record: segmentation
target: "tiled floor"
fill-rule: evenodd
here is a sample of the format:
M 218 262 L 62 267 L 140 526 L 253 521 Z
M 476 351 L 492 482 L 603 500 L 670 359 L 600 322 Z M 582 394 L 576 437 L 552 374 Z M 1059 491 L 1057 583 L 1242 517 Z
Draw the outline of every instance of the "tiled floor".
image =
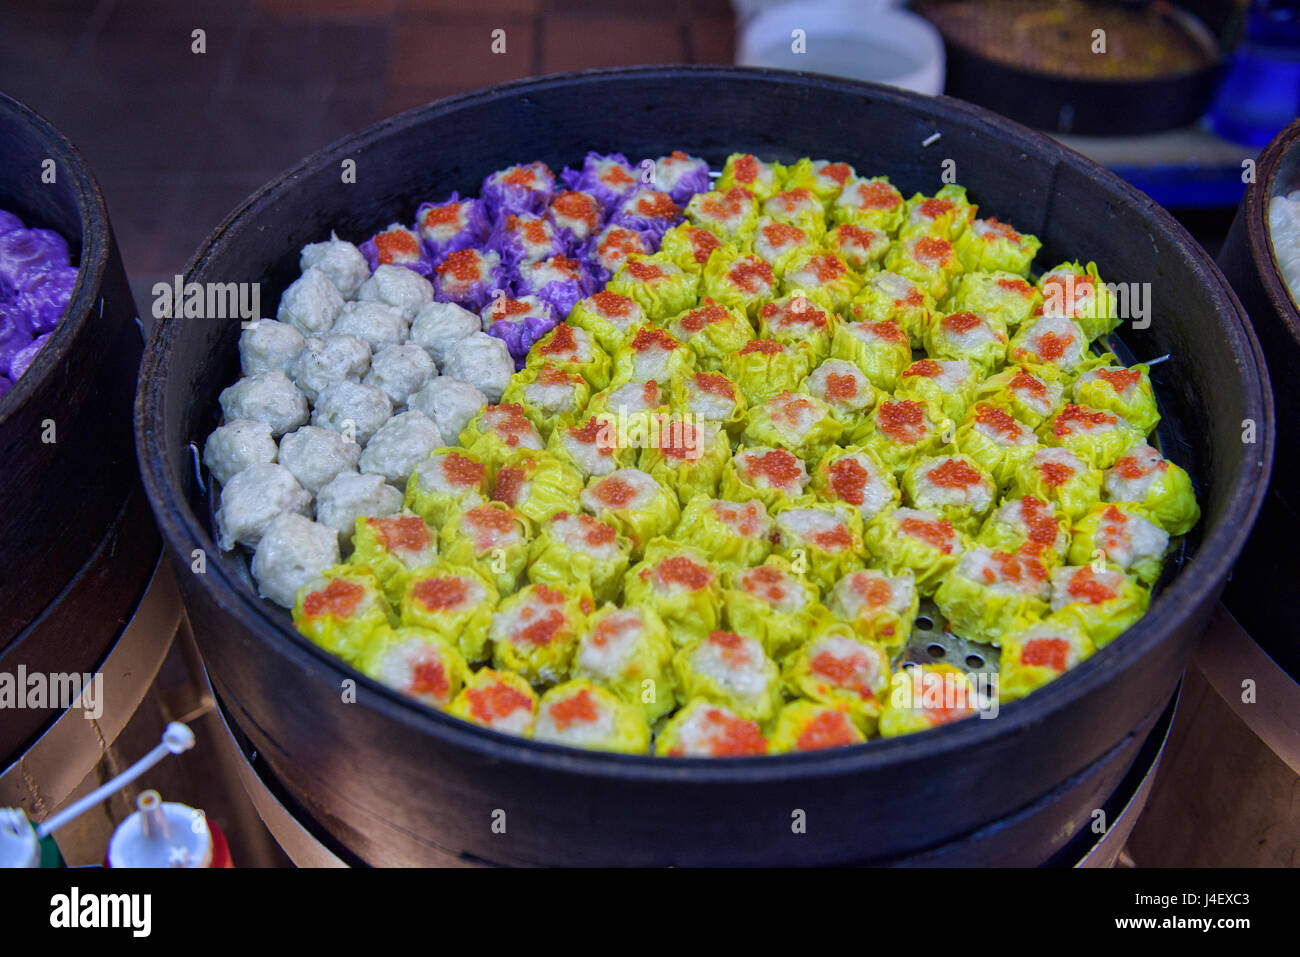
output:
M 100 179 L 141 311 L 147 313 L 147 292 L 155 281 L 176 274 L 204 238 L 245 196 L 298 159 L 349 132 L 442 96 L 530 75 L 643 63 L 726 63 L 732 60 L 734 22 L 726 0 L 221 0 L 42 0 L 0 5 L 0 89 L 46 116 L 80 148 Z M 194 53 L 194 30 L 204 30 L 205 53 Z M 504 30 L 504 52 L 492 52 L 496 30 Z

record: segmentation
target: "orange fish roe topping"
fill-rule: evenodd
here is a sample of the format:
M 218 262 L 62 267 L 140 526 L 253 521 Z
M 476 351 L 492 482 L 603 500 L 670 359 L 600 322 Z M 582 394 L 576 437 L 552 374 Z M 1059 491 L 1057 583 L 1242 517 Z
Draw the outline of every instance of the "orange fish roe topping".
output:
M 500 501 L 513 507 L 518 504 L 527 478 L 522 468 L 502 467 L 498 472 L 492 497 L 493 500 Z
M 444 475 L 451 484 L 466 486 L 477 486 L 483 481 L 486 471 L 486 466 L 458 453 L 453 452 L 446 455 L 442 465 Z
M 464 519 L 466 523 L 481 530 L 499 533 L 507 533 L 517 530 L 515 515 L 509 511 L 481 504 L 464 512 Z
M 934 378 L 943 374 L 945 368 L 936 360 L 927 358 L 916 361 L 903 371 L 902 377 L 918 376 L 928 378 Z
M 686 235 L 692 246 L 693 255 L 696 262 L 702 264 L 706 263 L 714 250 L 720 248 L 722 242 L 712 233 L 706 229 L 690 226 L 686 226 L 685 231 Z
M 417 695 L 428 695 L 438 700 L 445 700 L 450 689 L 450 685 L 443 662 L 439 659 L 420 661 L 413 667 L 409 687 L 410 692 Z
M 901 198 L 897 191 L 887 183 L 879 181 L 860 183 L 856 189 L 858 207 L 864 209 L 892 209 L 902 202 Z
M 576 353 L 578 346 L 576 335 L 572 327 L 566 323 L 561 323 L 554 328 L 541 343 L 537 344 L 536 351 L 544 355 L 555 355 Z
M 769 747 L 756 722 L 729 715 L 721 710 L 714 708 L 707 711 L 704 716 L 707 725 L 708 745 L 711 757 L 733 757 L 766 754 Z M 669 756 L 682 757 L 685 750 L 679 746 L 669 749 Z
M 984 220 L 989 229 L 984 238 L 986 242 L 992 242 L 999 238 L 1005 238 L 1019 245 L 1021 238 L 1020 234 L 1011 226 L 991 216 Z
M 636 498 L 635 489 L 626 481 L 617 477 L 610 477 L 595 485 L 592 490 L 594 496 L 601 504 L 613 508 L 620 508 L 626 506 Z
M 644 405 L 648 407 L 658 405 L 660 400 L 660 392 L 658 384 L 655 380 L 649 380 L 643 385 L 641 398 Z
M 630 344 L 631 349 L 639 352 L 647 350 L 653 347 L 666 350 L 672 350 L 678 347 L 679 343 L 672 335 L 662 328 L 651 326 L 645 326 L 638 329 Z
M 925 423 L 925 409 L 918 401 L 905 400 L 885 401 L 878 406 L 876 415 L 878 429 L 891 439 L 908 444 L 914 444 L 925 438 L 929 431 Z
M 615 541 L 617 536 L 617 531 L 611 526 L 588 515 L 580 515 L 579 520 L 583 528 L 583 536 L 587 544 L 596 547 L 607 545 Z
M 735 387 L 724 375 L 701 372 L 695 374 L 694 380 L 696 385 L 701 391 L 734 400 L 735 396 Z
M 867 321 L 860 324 L 863 330 L 869 332 L 877 338 L 887 342 L 902 344 L 908 342 L 907 335 L 895 320 L 884 320 L 882 321 Z
M 862 246 L 869 249 L 875 243 L 875 238 L 870 231 L 862 227 L 851 224 L 843 224 L 835 228 L 835 232 L 841 245 L 850 244 Z
M 535 620 L 520 630 L 517 636 L 517 640 L 524 643 L 540 647 L 551 643 L 566 629 L 567 619 L 561 610 L 552 609 L 545 612 Z
M 558 731 L 564 731 L 571 725 L 577 723 L 592 723 L 599 719 L 600 713 L 590 689 L 582 688 L 575 694 L 556 703 L 548 709 Z
M 495 406 L 489 406 L 487 410 L 489 414 L 488 418 L 492 431 L 505 436 L 505 443 L 512 447 L 518 445 L 520 436 L 529 433 L 534 428 L 524 413 L 522 405 L 515 403 L 502 403 Z
M 592 301 L 604 316 L 624 317 L 630 315 L 636 304 L 634 299 L 607 290 L 603 290 L 590 297 Z
M 499 180 L 512 186 L 527 186 L 530 190 L 537 181 L 537 175 L 532 166 L 516 166 Z
M 780 570 L 771 566 L 760 565 L 745 573 L 743 577 L 743 587 L 746 592 L 756 597 L 765 599 L 773 604 L 783 601 L 788 593 L 788 584 L 786 578 Z
M 382 547 L 389 551 L 403 551 L 414 552 L 423 550 L 431 544 L 432 538 L 428 527 L 419 516 L 398 516 L 391 518 L 368 518 L 367 523 L 373 530 Z
M 989 585 L 999 579 L 1020 584 L 1031 582 L 1042 582 L 1047 580 L 1048 574 L 1046 569 L 1038 558 L 1031 554 L 1011 554 L 1001 551 L 994 551 L 991 555 L 991 561 L 997 568 L 996 575 L 992 569 L 986 568 L 983 577 Z
M 865 489 L 871 477 L 867 469 L 855 458 L 845 457 L 834 462 L 828 467 L 829 485 L 841 501 L 860 507 L 865 502 Z
M 412 597 L 420 604 L 430 610 L 449 610 L 463 606 L 469 597 L 469 587 L 465 580 L 457 576 L 418 579 L 412 586 Z
M 1001 288 L 1007 291 L 1015 292 L 1027 298 L 1031 297 L 1033 292 L 1033 287 L 1026 281 L 1022 279 L 999 279 L 997 284 Z
M 1044 481 L 1050 486 L 1060 488 L 1074 476 L 1076 470 L 1067 464 L 1051 461 L 1045 461 L 1038 464 L 1038 470 Z
M 715 513 L 720 519 L 728 524 L 741 535 L 753 537 L 759 533 L 762 527 L 759 517 L 760 513 L 758 503 L 752 501 L 744 504 L 736 504 L 724 501 L 715 501 L 712 506 Z
M 633 254 L 647 252 L 646 248 L 639 235 L 633 231 L 619 227 L 608 230 L 598 248 L 599 253 L 602 257 L 624 259 Z M 618 295 L 613 293 L 599 293 L 596 295 Z
M 1029 666 L 1046 667 L 1058 672 L 1063 672 L 1067 669 L 1070 646 L 1066 639 L 1058 638 L 1033 639 L 1024 645 L 1021 652 L 1020 661 L 1022 665 Z
M 751 154 L 747 154 L 736 159 L 733 163 L 732 169 L 734 180 L 738 183 L 751 184 L 756 181 L 761 171 L 759 161 Z
M 1074 342 L 1075 338 L 1071 333 L 1062 334 L 1049 331 L 1038 337 L 1036 349 L 1038 357 L 1044 360 L 1053 362 L 1062 360 L 1068 347 Z
M 1115 589 L 1100 579 L 1094 571 L 1091 565 L 1083 567 L 1073 575 L 1067 588 L 1068 595 L 1075 600 L 1092 604 L 1098 604 L 1118 597 Z
M 501 320 L 516 315 L 529 313 L 533 308 L 530 304 L 521 300 L 502 297 L 493 301 L 490 315 L 493 320 Z
M 946 316 L 942 321 L 944 327 L 956 333 L 961 334 L 967 333 L 982 325 L 983 321 L 977 314 L 970 312 L 958 312 Z
M 1138 385 L 1141 379 L 1141 373 L 1136 370 L 1124 368 L 1120 369 L 1103 368 L 1096 370 L 1096 377 L 1106 382 L 1118 393 L 1124 393 Z
M 567 219 L 583 221 L 590 229 L 595 229 L 599 224 L 599 209 L 593 198 L 585 193 L 570 190 L 560 193 L 553 201 L 552 208 L 561 216 Z
M 761 353 L 767 355 L 773 355 L 782 353 L 786 350 L 783 344 L 773 339 L 753 339 L 746 343 L 740 351 L 741 356 L 756 353 Z
M 851 374 L 828 373 L 826 382 L 825 395 L 828 402 L 845 403 L 857 398 L 859 393 L 857 378 Z
M 782 449 L 775 449 L 765 453 L 744 456 L 744 466 L 752 478 L 765 477 L 771 482 L 783 486 L 789 486 L 798 480 L 800 476 L 799 460 L 790 452 Z
M 1121 477 L 1132 480 L 1145 477 L 1150 470 L 1137 455 L 1124 456 L 1116 462 L 1115 467 Z M 1168 467 L 1168 463 L 1159 461 L 1154 464 L 1157 469 L 1163 470 Z
M 818 175 L 828 177 L 843 187 L 852 172 L 851 167 L 846 163 L 827 163 L 820 170 Z
M 504 718 L 520 709 L 531 710 L 533 702 L 528 696 L 502 680 L 482 688 L 471 688 L 466 691 L 471 717 L 483 724 L 489 724 L 498 719 Z
M 821 254 L 810 257 L 808 264 L 814 271 L 819 283 L 832 283 L 847 272 L 847 266 L 837 257 L 832 254 Z
M 513 231 L 520 230 L 525 240 L 531 244 L 543 244 L 549 242 L 551 238 L 549 224 L 540 219 L 530 219 L 521 221 L 518 217 L 510 216 L 507 221 L 508 228 Z
M 946 240 L 930 237 L 923 237 L 915 242 L 913 246 L 913 252 L 916 258 L 935 263 L 940 263 L 949 259 L 952 254 L 952 245 Z
M 889 582 L 885 579 L 863 573 L 857 573 L 851 580 L 851 586 L 856 594 L 866 603 L 875 606 L 882 606 L 887 604 L 893 599 L 893 589 Z
M 633 259 L 629 259 L 625 266 L 629 274 L 639 281 L 648 282 L 666 278 L 666 273 L 658 264 L 648 263 Z
M 821 712 L 802 730 L 796 741 L 796 746 L 799 750 L 810 751 L 849 745 L 857 740 L 853 727 L 847 716 L 842 712 L 830 710 Z
M 635 211 L 640 215 L 647 218 L 668 219 L 674 219 L 680 215 L 680 209 L 667 194 L 656 192 L 652 193 L 648 192 L 641 195 L 635 203 Z
M 936 485 L 947 488 L 967 488 L 979 484 L 983 481 L 978 471 L 964 461 L 954 458 L 948 458 L 935 468 L 930 469 L 927 473 L 929 480 Z
M 378 254 L 377 258 L 379 264 L 390 264 L 419 258 L 420 250 L 418 241 L 410 232 L 404 229 L 396 229 L 378 234 L 373 238 Z
M 707 325 L 726 321 L 730 316 L 726 309 L 711 298 L 706 298 L 699 308 L 688 311 L 679 321 L 682 328 L 691 333 L 699 332 Z
M 774 222 L 762 227 L 761 232 L 770 244 L 775 247 L 779 247 L 789 244 L 799 245 L 806 241 L 807 237 L 806 232 L 798 227 L 789 224 Z
M 1004 410 L 985 404 L 978 404 L 975 411 L 976 421 L 1010 441 L 1018 440 L 1025 431 L 1016 419 Z
M 438 277 L 444 278 L 449 274 L 460 282 L 472 282 L 481 279 L 481 253 L 477 250 L 469 248 L 450 253 L 437 268 Z
M 954 209 L 955 205 L 951 200 L 936 197 L 926 200 L 916 208 L 921 215 L 931 219 L 936 219 L 946 213 Z
M 460 226 L 463 203 L 449 203 L 443 206 L 430 208 L 423 213 L 422 223 L 424 227 L 431 229 L 443 226 Z
M 656 572 L 657 580 L 664 584 L 681 585 L 692 591 L 697 591 L 709 586 L 714 580 L 713 571 L 685 556 L 670 556 L 659 563 Z
M 1072 403 L 1068 403 L 1056 418 L 1053 424 L 1053 432 L 1059 439 L 1079 431 L 1088 432 L 1100 427 L 1116 425 L 1118 421 L 1116 417 L 1108 413 Z
M 340 578 L 333 578 L 325 588 L 310 593 L 303 599 L 303 613 L 309 617 L 316 617 L 327 614 L 339 618 L 348 618 L 356 612 L 358 606 L 365 597 L 366 591 L 362 585 Z
M 953 526 L 948 520 L 922 519 L 909 516 L 897 523 L 902 533 L 926 543 L 945 554 L 951 554 L 953 550 L 953 542 L 956 536 Z
M 812 200 L 812 194 L 809 189 L 800 187 L 779 193 L 772 197 L 772 202 L 781 207 L 787 212 L 793 213 Z
M 1048 390 L 1046 384 L 1025 370 L 1021 368 L 1007 385 L 1013 391 L 1019 391 L 1026 392 L 1037 398 L 1043 399 L 1048 397 Z
M 737 263 L 728 273 L 728 277 L 731 283 L 747 293 L 756 294 L 767 290 L 775 286 L 776 281 L 770 265 L 761 259 L 750 255 Z
M 635 183 L 636 179 L 625 169 L 617 163 L 612 163 L 600 173 L 598 178 L 604 183 L 613 187 L 622 187 Z
M 822 651 L 815 655 L 810 663 L 810 671 L 827 679 L 836 687 L 856 691 L 862 699 L 874 699 L 874 695 L 867 683 L 867 677 L 872 671 L 872 663 L 865 651 L 856 651 L 842 658 L 829 651 Z
M 841 523 L 830 529 L 818 532 L 812 536 L 812 540 L 817 546 L 825 551 L 832 552 L 841 551 L 852 547 L 854 543 L 852 535 L 847 526 Z

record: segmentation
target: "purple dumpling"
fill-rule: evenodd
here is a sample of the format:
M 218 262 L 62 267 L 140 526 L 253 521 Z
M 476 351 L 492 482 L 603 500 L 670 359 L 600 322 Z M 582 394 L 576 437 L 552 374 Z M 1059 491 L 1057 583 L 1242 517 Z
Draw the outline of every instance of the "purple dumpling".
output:
M 385 229 L 377 233 L 358 247 L 364 256 L 372 273 L 380 265 L 388 264 L 404 266 L 426 277 L 432 272 L 433 264 L 425 255 L 419 238 L 415 232 L 400 224 L 392 223 Z
M 449 253 L 460 249 L 482 245 L 491 231 L 484 201 L 474 198 L 460 199 L 459 194 L 455 192 L 443 203 L 424 202 L 417 209 L 413 230 L 419 235 L 427 258 L 435 263 Z
M 534 295 L 552 304 L 560 319 L 565 319 L 577 302 L 596 292 L 597 285 L 586 265 L 578 260 L 567 256 L 557 256 L 537 262 L 521 264 L 517 267 L 515 283 L 516 294 L 521 296 Z
M 469 247 L 449 253 L 437 266 L 434 275 L 435 300 L 453 302 L 477 313 L 499 294 L 509 294 L 510 288 L 506 271 L 497 252 Z
M 482 310 L 481 318 L 487 333 L 505 342 L 517 368 L 521 368 L 526 357 L 533 344 L 558 324 L 559 319 L 552 304 L 536 296 L 528 295 L 517 299 L 502 296 L 495 299 Z
M 38 335 L 52 331 L 56 327 L 63 315 L 76 283 L 78 269 L 70 266 L 58 266 L 42 270 L 37 275 L 28 277 L 17 297 L 17 303 L 26 313 L 33 333 Z
M 653 162 L 652 187 L 666 193 L 680 206 L 685 207 L 693 195 L 713 189 L 708 162 L 675 149 L 670 155 L 661 157 Z
M 70 259 L 67 245 L 63 238 L 53 231 L 41 229 L 19 229 L 0 235 L 0 280 L 16 287 L 20 285 L 21 278 L 26 271 L 45 264 L 67 265 Z
M 539 215 L 544 213 L 555 190 L 555 175 L 544 162 L 536 161 L 529 164 L 522 164 L 494 172 L 484 179 L 481 192 L 482 198 L 487 204 L 489 218 L 495 221 L 509 213 L 531 213 Z
M 49 333 L 38 337 L 12 354 L 8 361 L 7 368 L 3 370 L 11 380 L 16 381 L 24 374 L 49 339 Z

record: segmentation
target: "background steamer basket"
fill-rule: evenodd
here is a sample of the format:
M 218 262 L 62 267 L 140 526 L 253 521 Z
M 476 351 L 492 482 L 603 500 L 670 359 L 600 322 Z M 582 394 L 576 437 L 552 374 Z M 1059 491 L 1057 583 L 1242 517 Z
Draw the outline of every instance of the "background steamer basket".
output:
M 677 147 L 719 163 L 735 150 L 788 162 L 802 155 L 848 160 L 867 173 L 887 172 L 905 193 L 938 188 L 945 159 L 988 212 L 1042 237 L 1047 264 L 1075 254 L 1096 259 L 1103 277 L 1152 283 L 1155 310 L 1149 327 L 1124 336 L 1139 359 L 1173 355 L 1155 371 L 1172 452 L 1196 480 L 1204 517 L 1188 544 L 1192 557 L 1131 632 L 1047 688 L 1002 710 L 997 719 L 960 722 L 932 732 L 823 753 L 740 760 L 683 760 L 582 752 L 497 735 L 434 711 L 362 677 L 294 632 L 285 612 L 255 597 L 241 563 L 209 561 L 204 575 L 190 573 L 191 549 L 217 554 L 188 450 L 217 423 L 217 394 L 236 376 L 238 323 L 161 322 L 149 344 L 136 406 L 137 442 L 144 478 L 219 698 L 289 792 L 342 846 L 369 863 L 418 864 L 456 857 L 510 864 L 727 864 L 893 861 L 977 833 L 987 834 L 988 860 L 1006 852 L 1007 829 L 983 827 L 1038 802 L 1066 782 L 1096 787 L 1086 770 L 1099 763 L 1119 780 L 1132 762 L 1102 760 L 1143 736 L 1170 697 L 1259 506 L 1272 457 L 1272 410 L 1262 358 L 1234 297 L 1210 260 L 1162 209 L 1077 153 L 977 107 L 856 82 L 774 71 L 674 67 L 592 72 L 519 82 L 443 101 L 394 118 L 319 152 L 254 195 L 214 232 L 187 267 L 187 281 L 263 280 L 267 303 L 295 276 L 299 248 L 335 230 L 356 241 L 393 220 L 407 220 L 420 201 L 456 190 L 474 193 L 485 173 L 537 157 L 557 167 L 579 161 L 588 149 L 655 157 Z M 1066 841 L 1081 827 L 1073 802 L 1063 799 L 1058 823 Z M 1258 421 L 1258 442 L 1243 445 L 1240 422 Z M 343 160 L 356 159 L 356 184 L 339 181 Z M 357 702 L 342 702 L 346 679 L 356 681 Z M 694 122 L 704 93 L 712 104 L 706 121 Z M 792 814 L 802 810 L 807 833 L 794 833 Z M 1055 849 L 1045 840 L 1037 862 Z
M 1296 383 L 1295 370 L 1300 369 L 1300 313 L 1278 269 L 1273 250 L 1269 220 L 1270 199 L 1300 188 L 1300 120 L 1294 121 L 1273 140 L 1259 158 L 1254 182 L 1248 186 L 1219 257 L 1219 265 L 1243 303 L 1274 372 L 1279 436 L 1276 473 L 1279 479 L 1268 492 L 1259 522 L 1226 593 L 1225 603 L 1254 639 L 1295 681 L 1300 682 L 1300 641 L 1293 625 L 1300 613 L 1300 595 L 1295 586 L 1300 570 L 1295 544 L 1300 533 L 1300 495 L 1295 478 L 1300 468 L 1300 384 Z
M 53 229 L 65 239 L 80 271 L 62 319 L 32 365 L 0 401 L 0 662 L 0 672 L 92 673 L 132 614 L 158 561 L 160 543 L 140 486 L 131 443 L 130 414 L 142 346 L 134 305 L 101 192 L 83 158 L 66 138 L 42 118 L 11 98 L 0 95 L 0 207 L 19 215 L 27 225 Z M 0 726 L 0 767 L 58 714 L 57 708 L 7 710 Z M 54 182 L 46 181 L 51 160 Z

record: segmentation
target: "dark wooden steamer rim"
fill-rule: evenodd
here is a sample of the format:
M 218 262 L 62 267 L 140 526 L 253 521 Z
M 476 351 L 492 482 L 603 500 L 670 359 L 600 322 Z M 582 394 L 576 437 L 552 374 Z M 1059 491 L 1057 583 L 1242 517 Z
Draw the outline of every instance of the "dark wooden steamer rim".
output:
M 79 272 L 64 314 L 31 366 L 0 401 L 0 672 L 87 672 L 95 669 L 138 602 L 161 547 L 140 486 L 131 440 L 131 408 L 142 345 L 134 304 L 100 190 L 82 155 L 53 125 L 15 100 L 0 94 L 0 205 L 19 215 L 26 225 L 52 229 L 66 240 Z M 57 710 L 14 709 L 0 723 L 0 766 L 57 715 Z M 54 160 L 55 183 L 42 183 L 42 162 Z M 46 419 L 55 421 L 55 443 L 41 441 Z
M 1273 373 L 1278 429 L 1276 476 L 1253 534 L 1225 594 L 1225 603 L 1256 641 L 1294 679 L 1300 682 L 1300 640 L 1294 624 L 1300 617 L 1300 554 L 1295 547 L 1300 538 L 1300 390 L 1295 377 L 1300 370 L 1300 315 L 1278 267 L 1271 239 L 1268 208 L 1272 198 L 1300 188 L 1300 122 L 1297 118 L 1274 138 L 1257 161 L 1255 182 L 1248 185 L 1219 258 L 1219 264 L 1245 306 Z
M 282 745 L 296 751 L 275 770 L 308 779 L 297 796 L 316 803 L 313 814 L 365 845 L 355 826 L 362 813 L 386 798 L 331 794 L 331 777 L 382 772 L 402 755 L 391 750 L 396 741 L 427 742 L 426 750 L 460 759 L 438 773 L 491 778 L 487 788 L 545 789 L 542 800 L 560 801 L 574 789 L 644 801 L 649 814 L 660 804 L 715 800 L 717 793 L 788 810 L 832 796 L 852 815 L 870 795 L 850 790 L 855 782 L 903 781 L 911 799 L 942 801 L 937 822 L 918 806 L 912 820 L 897 822 L 902 846 L 921 847 L 988 822 L 1050 790 L 1153 720 L 1164 707 L 1258 510 L 1272 457 L 1273 412 L 1260 350 L 1227 283 L 1177 222 L 1142 194 L 1077 153 L 977 106 L 943 97 L 929 98 L 867 83 L 780 71 L 716 67 L 644 67 L 524 80 L 452 98 L 403 114 L 325 148 L 254 194 L 216 230 L 186 267 L 187 279 L 204 273 L 241 221 L 273 225 L 275 198 L 308 175 L 354 157 L 363 171 L 368 149 L 440 119 L 463 134 L 455 119 L 460 110 L 477 120 L 509 106 L 513 122 L 529 132 L 540 123 L 538 98 L 566 99 L 585 92 L 593 108 L 633 110 L 648 123 L 670 122 L 654 91 L 685 101 L 706 91 L 728 101 L 727 125 L 754 122 L 732 146 L 786 158 L 807 154 L 854 158 L 832 124 L 818 130 L 818 141 L 789 142 L 787 126 L 817 107 L 817 93 L 851 97 L 894 116 L 917 145 L 937 130 L 969 152 L 986 137 L 1003 155 L 1051 167 L 1045 188 L 1045 211 L 1022 227 L 1038 233 L 1060 190 L 1088 182 L 1108 193 L 1110 216 L 1132 212 L 1158 231 L 1210 304 L 1199 338 L 1180 328 L 1163 327 L 1193 361 L 1228 364 L 1241 378 L 1241 394 L 1224 395 L 1219 420 L 1239 412 L 1259 423 L 1259 442 L 1247 452 L 1240 448 L 1238 422 L 1188 422 L 1219 442 L 1236 467 L 1214 470 L 1215 504 L 1195 555 L 1141 621 L 1118 640 L 1040 692 L 1005 707 L 997 720 L 960 722 L 921 734 L 819 753 L 744 759 L 681 759 L 585 752 L 497 734 L 439 713 L 363 677 L 295 632 L 284 615 L 248 593 L 222 563 L 209 560 L 206 575 L 189 574 L 190 551 L 197 547 L 218 555 L 205 518 L 192 506 L 188 442 L 202 437 L 185 434 L 180 392 L 194 383 L 169 383 L 184 324 L 159 322 L 147 349 L 136 406 L 137 443 L 144 481 L 200 633 L 208 616 L 219 621 L 206 640 L 221 645 L 221 661 L 205 646 L 214 685 L 269 758 Z M 640 861 L 640 856 L 529 839 L 523 855 L 479 850 L 491 842 L 457 834 L 466 854 L 519 861 Z M 655 860 L 753 860 L 729 834 L 715 850 L 673 846 L 670 833 Z M 360 707 L 376 716 L 339 721 L 301 699 L 327 704 L 345 677 L 357 681 Z M 472 163 L 475 175 L 521 159 L 518 129 L 504 148 L 483 137 Z M 641 150 L 644 142 L 570 142 L 560 139 L 532 150 L 578 160 L 587 148 Z M 446 835 L 412 832 L 409 807 L 389 802 L 388 812 L 406 816 L 391 825 L 404 841 L 436 852 Z M 260 726 L 229 693 L 259 683 L 282 692 L 275 703 L 252 701 L 269 726 Z M 657 135 L 689 151 L 712 136 L 680 123 Z M 329 754 L 331 730 L 389 752 Z M 322 721 L 313 740 L 275 740 L 288 722 Z M 807 846 L 771 860 L 846 860 L 832 849 Z M 397 187 L 377 187 L 374 203 L 407 204 L 413 198 Z M 273 665 L 296 686 L 285 688 L 253 670 Z M 231 368 L 201 357 L 196 375 L 226 374 Z M 387 860 L 412 860 L 371 844 L 357 851 Z M 1173 382 L 1171 399 L 1195 403 L 1195 395 Z M 453 811 L 440 806 L 433 815 L 445 832 Z M 1162 248 L 1154 233 L 1126 239 Z M 1055 746 L 1058 736 L 1072 737 L 1070 754 Z M 968 793 L 955 793 L 954 765 Z M 1212 460 L 1197 463 L 1209 482 Z M 1089 697 L 1109 707 L 1079 707 Z M 480 794 L 456 792 L 472 804 Z M 924 158 L 937 169 L 941 153 Z M 636 127 L 625 139 L 647 137 Z M 250 655 L 249 664 L 226 657 Z

